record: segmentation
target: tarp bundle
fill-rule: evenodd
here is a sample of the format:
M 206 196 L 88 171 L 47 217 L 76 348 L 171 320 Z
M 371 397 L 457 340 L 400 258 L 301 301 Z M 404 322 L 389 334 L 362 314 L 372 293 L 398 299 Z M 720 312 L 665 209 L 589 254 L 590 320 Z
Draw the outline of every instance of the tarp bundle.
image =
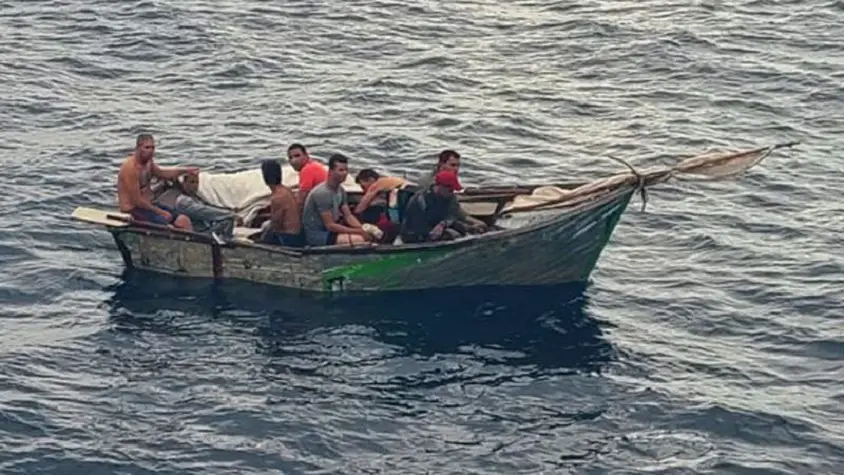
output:
M 674 178 L 688 180 L 715 180 L 733 177 L 740 174 L 758 164 L 772 153 L 776 149 L 795 146 L 796 142 L 792 142 L 737 152 L 721 152 L 709 153 L 687 158 L 674 166 L 653 168 L 641 172 L 634 169 L 629 163 L 614 157 L 610 157 L 625 164 L 631 171 L 596 180 L 573 189 L 565 189 L 553 186 L 544 186 L 534 189 L 530 195 L 516 196 L 514 200 L 502 209 L 500 213 L 520 212 L 571 207 L 616 189 L 624 185 L 639 185 L 643 193 L 648 187 Z
M 263 208 L 269 206 L 270 200 L 270 190 L 264 182 L 261 168 L 254 169 L 237 172 L 214 173 L 208 172 L 200 172 L 199 181 L 198 196 L 208 204 L 234 211 L 248 227 Z M 295 191 L 298 187 L 298 172 L 288 165 L 282 165 L 282 183 Z M 344 184 L 345 191 L 359 191 L 360 187 L 355 183 L 351 174 Z

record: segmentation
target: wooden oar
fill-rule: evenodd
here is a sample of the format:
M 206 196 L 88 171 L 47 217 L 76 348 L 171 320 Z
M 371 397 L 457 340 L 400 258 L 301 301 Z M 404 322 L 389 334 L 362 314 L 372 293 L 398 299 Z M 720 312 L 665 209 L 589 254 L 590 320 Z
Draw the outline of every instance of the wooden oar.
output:
M 98 224 L 110 227 L 136 227 L 157 230 L 189 236 L 196 238 L 203 241 L 214 240 L 210 235 L 203 234 L 178 228 L 142 221 L 134 220 L 129 214 L 117 212 L 109 212 L 92 208 L 77 207 L 72 214 L 72 217 L 79 220 L 95 224 Z
M 104 211 L 96 209 L 84 207 L 77 207 L 71 215 L 75 219 L 86 222 L 96 224 L 112 227 L 126 227 L 129 225 L 127 220 L 131 217 L 127 214 L 120 213 L 111 215 Z

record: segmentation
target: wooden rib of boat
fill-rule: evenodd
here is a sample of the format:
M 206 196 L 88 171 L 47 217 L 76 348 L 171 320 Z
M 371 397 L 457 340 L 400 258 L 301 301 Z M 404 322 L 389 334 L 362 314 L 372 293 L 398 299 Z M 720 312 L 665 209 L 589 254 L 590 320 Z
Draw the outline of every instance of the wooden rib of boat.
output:
M 134 222 L 125 214 L 81 207 L 71 214 L 75 219 L 104 227 L 111 233 L 126 267 L 189 277 L 242 280 L 316 292 L 369 292 L 481 286 L 525 286 L 567 284 L 586 281 L 634 194 L 658 183 L 685 174 L 716 178 L 733 176 L 759 163 L 775 149 L 795 145 L 791 143 L 734 153 L 692 157 L 675 166 L 641 173 L 636 170 L 587 183 L 561 187 L 561 197 L 512 207 L 519 197 L 529 197 L 540 186 L 480 188 L 466 190 L 460 200 L 470 213 L 495 223 L 508 205 L 512 213 L 554 209 L 553 214 L 521 227 L 506 229 L 496 226 L 494 231 L 452 241 L 433 243 L 347 247 L 330 246 L 293 248 L 255 243 L 245 237 L 258 229 L 238 229 L 236 234 L 242 236 L 230 242 L 219 242 L 209 235 L 183 231 L 151 224 Z

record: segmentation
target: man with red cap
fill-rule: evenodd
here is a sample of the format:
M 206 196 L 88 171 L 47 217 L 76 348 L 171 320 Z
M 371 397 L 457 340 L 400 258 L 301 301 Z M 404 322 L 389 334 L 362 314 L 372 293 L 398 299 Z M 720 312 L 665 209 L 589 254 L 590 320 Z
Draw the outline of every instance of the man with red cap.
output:
M 405 210 L 400 235 L 403 243 L 411 243 L 428 242 L 454 239 L 454 235 L 449 228 L 457 223 L 453 211 L 455 205 L 459 205 L 453 192 L 463 190 L 455 171 L 451 170 L 438 171 L 434 176 L 433 185 L 429 188 L 412 198 Z

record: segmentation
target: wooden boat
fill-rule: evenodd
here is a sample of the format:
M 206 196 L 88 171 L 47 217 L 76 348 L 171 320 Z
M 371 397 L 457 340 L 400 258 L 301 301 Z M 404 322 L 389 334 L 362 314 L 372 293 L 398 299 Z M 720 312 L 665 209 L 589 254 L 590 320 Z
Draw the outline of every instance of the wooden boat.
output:
M 565 284 L 586 281 L 632 197 L 656 184 L 681 175 L 698 175 L 709 179 L 733 176 L 759 163 L 776 149 L 795 145 L 791 143 L 726 154 L 711 154 L 689 158 L 675 166 L 640 173 L 632 167 L 630 171 L 583 184 L 475 188 L 464 192 L 460 200 L 470 213 L 494 225 L 494 231 L 440 243 L 363 246 L 355 248 L 331 246 L 292 248 L 254 243 L 247 237 L 257 229 L 237 229 L 237 238 L 230 242 L 220 242 L 208 235 L 131 221 L 128 215 L 89 208 L 77 208 L 72 215 L 75 219 L 105 227 L 112 235 L 126 267 L 189 277 L 243 280 L 314 292 L 376 292 L 479 286 L 531 286 Z M 507 229 L 497 224 L 506 213 L 524 213 L 549 209 L 550 214 L 523 226 Z

